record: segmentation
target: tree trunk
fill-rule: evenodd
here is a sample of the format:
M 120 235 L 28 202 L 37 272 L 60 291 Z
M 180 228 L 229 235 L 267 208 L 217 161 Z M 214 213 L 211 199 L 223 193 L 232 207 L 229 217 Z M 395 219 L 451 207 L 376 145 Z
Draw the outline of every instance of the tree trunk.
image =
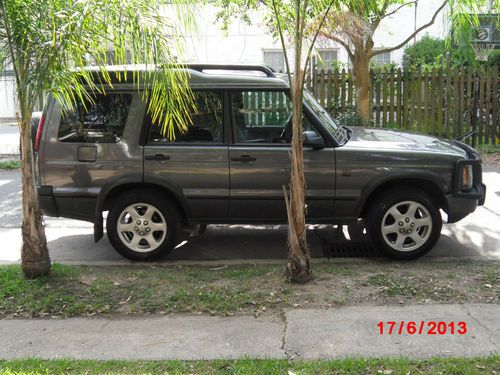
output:
M 371 51 L 360 48 L 356 50 L 352 60 L 353 68 L 353 78 L 356 90 L 358 113 L 362 120 L 364 126 L 368 125 L 370 121 L 371 111 L 371 100 L 370 96 L 371 90 L 370 63 Z
M 33 155 L 32 151 L 30 121 L 31 123 L 31 114 L 26 114 L 27 111 L 21 111 L 25 113 L 19 123 L 21 138 L 22 176 L 22 199 L 23 211 L 22 234 L 22 246 L 21 250 L 22 268 L 25 277 L 29 278 L 33 278 L 46 275 L 50 272 L 51 264 L 48 252 L 42 213 L 40 209 L 37 193 L 35 186 L 33 168 Z
M 302 95 L 300 95 L 302 90 L 303 72 L 296 64 L 295 76 L 292 85 L 292 108 L 293 112 L 292 123 L 292 129 L 293 131 L 292 138 L 291 171 L 290 190 L 290 198 L 285 192 L 285 196 L 288 218 L 288 238 L 289 254 L 287 268 L 287 276 L 290 281 L 302 283 L 306 282 L 311 279 L 310 256 L 306 238 L 305 207 L 305 180 L 304 169 L 302 136 Z

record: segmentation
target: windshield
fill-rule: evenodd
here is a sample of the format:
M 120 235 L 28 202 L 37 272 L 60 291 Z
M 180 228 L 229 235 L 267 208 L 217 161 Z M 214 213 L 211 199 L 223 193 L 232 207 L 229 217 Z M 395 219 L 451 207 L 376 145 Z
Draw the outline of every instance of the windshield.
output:
M 307 90 L 304 90 L 304 101 L 317 117 L 321 122 L 325 129 L 336 139 L 339 144 L 344 144 L 346 141 L 346 135 L 344 130 L 331 115 L 328 111 L 325 110 Z

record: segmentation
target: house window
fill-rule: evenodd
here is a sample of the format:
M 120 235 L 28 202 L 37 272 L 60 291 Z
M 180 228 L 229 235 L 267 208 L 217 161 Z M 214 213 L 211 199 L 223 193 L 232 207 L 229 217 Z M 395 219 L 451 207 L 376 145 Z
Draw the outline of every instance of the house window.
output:
M 317 64 L 318 68 L 328 69 L 331 68 L 338 59 L 338 51 L 335 49 L 320 49 L 322 50 L 318 50 L 318 55 Z
M 390 52 L 385 52 L 387 53 L 383 53 L 373 56 L 371 59 L 371 63 L 377 65 L 381 66 L 383 65 L 390 64 L 391 62 L 391 57 Z
M 263 52 L 264 64 L 269 66 L 273 69 L 278 72 L 285 72 L 285 60 L 283 51 L 279 50 L 264 50 Z

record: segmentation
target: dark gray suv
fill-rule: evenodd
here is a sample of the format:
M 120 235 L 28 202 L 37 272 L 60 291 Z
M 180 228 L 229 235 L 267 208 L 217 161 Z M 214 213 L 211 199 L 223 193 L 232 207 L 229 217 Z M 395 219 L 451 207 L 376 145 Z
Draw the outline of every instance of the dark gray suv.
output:
M 146 113 L 146 104 L 132 83 L 119 82 L 105 95 L 97 94 L 92 102 L 79 103 L 72 112 L 62 114 L 60 105 L 53 99 L 48 100 L 36 132 L 35 143 L 38 192 L 45 215 L 66 217 L 93 222 L 96 242 L 103 236 L 103 212 L 108 211 L 106 226 L 108 237 L 117 251 L 127 258 L 138 260 L 156 259 L 166 254 L 182 240 L 183 228 L 198 224 L 227 223 L 286 223 L 286 212 L 282 189 L 289 181 L 291 108 L 288 83 L 264 66 L 241 66 L 189 65 L 188 72 L 197 104 L 188 132 L 176 134 L 175 142 L 165 138 Z M 482 183 L 481 161 L 478 153 L 465 144 L 412 133 L 368 128 L 352 129 L 339 124 L 306 92 L 303 105 L 304 156 L 307 184 L 307 220 L 311 223 L 347 224 L 364 220 L 368 232 L 376 246 L 390 257 L 401 259 L 415 258 L 428 252 L 439 239 L 442 223 L 441 210 L 447 214 L 447 223 L 454 223 L 472 212 L 484 201 L 485 187 Z

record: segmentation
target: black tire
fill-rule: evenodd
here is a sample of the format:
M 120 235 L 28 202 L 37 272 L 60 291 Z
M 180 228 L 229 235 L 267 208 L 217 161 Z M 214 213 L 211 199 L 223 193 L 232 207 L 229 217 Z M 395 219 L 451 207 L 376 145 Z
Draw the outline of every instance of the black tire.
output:
M 126 258 L 136 261 L 150 261 L 164 257 L 174 248 L 177 243 L 181 221 L 181 217 L 176 207 L 167 199 L 161 196 L 157 191 L 146 189 L 132 191 L 122 195 L 115 199 L 109 211 L 106 224 L 108 238 L 116 251 Z M 134 210 L 138 215 L 137 220 L 141 221 L 141 225 L 136 225 L 131 230 L 118 231 L 119 220 L 125 226 L 130 225 L 129 220 L 135 225 L 130 214 L 124 214 L 124 210 Z M 150 215 L 148 209 L 156 209 L 148 222 L 146 215 Z M 137 246 L 133 246 L 135 239 L 140 239 Z M 166 230 L 155 230 L 164 226 L 166 223 Z M 143 211 L 145 216 L 140 216 Z
M 398 189 L 392 189 L 379 196 L 370 208 L 367 224 L 367 230 L 375 246 L 385 255 L 392 259 L 405 260 L 415 259 L 422 256 L 431 250 L 439 239 L 442 226 L 441 214 L 438 207 L 429 195 L 424 190 L 406 187 Z

